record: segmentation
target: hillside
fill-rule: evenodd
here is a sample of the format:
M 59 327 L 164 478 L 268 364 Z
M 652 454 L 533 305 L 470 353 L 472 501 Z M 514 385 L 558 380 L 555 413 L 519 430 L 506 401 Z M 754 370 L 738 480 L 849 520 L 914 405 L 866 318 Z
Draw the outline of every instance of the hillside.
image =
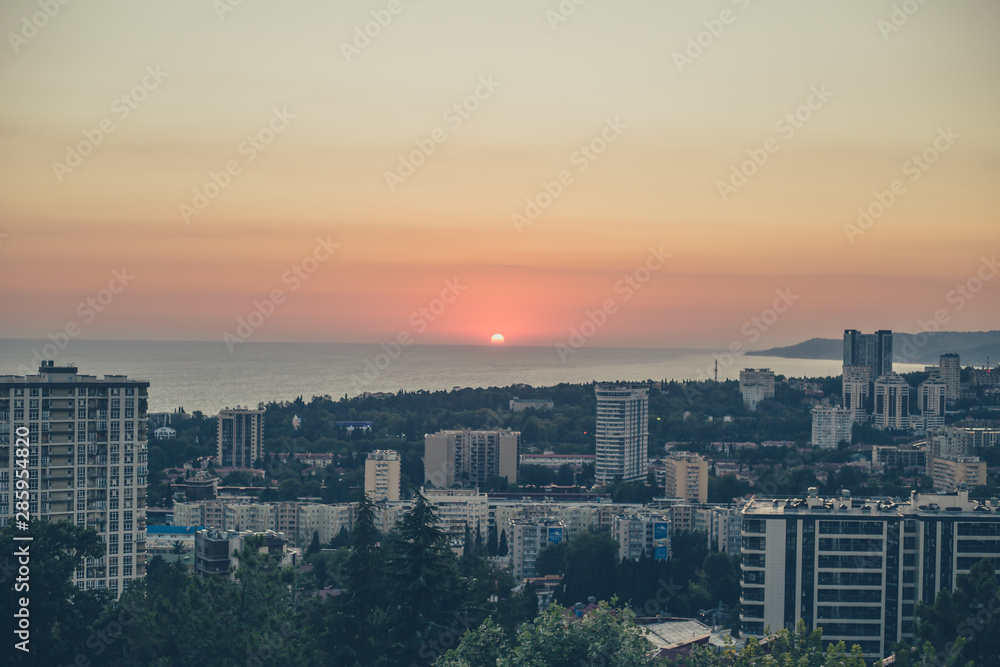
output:
M 937 363 L 941 354 L 954 352 L 959 354 L 963 365 L 985 365 L 988 357 L 992 365 L 1000 360 L 1000 331 L 983 332 L 940 332 L 928 334 L 914 334 L 894 332 L 894 361 L 900 363 L 919 363 L 930 364 Z M 747 353 L 748 355 L 806 359 L 842 359 L 843 351 L 842 339 L 813 338 L 794 345 Z

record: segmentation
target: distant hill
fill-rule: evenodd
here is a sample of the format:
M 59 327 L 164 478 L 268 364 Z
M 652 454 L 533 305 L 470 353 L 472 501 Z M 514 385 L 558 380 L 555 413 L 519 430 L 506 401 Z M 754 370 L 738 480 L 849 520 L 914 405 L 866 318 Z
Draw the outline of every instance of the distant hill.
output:
M 901 363 L 913 363 L 936 364 L 941 354 L 959 353 L 963 365 L 985 365 L 988 356 L 991 366 L 1000 361 L 1000 331 L 983 332 L 940 332 L 929 334 L 914 334 L 894 332 L 893 341 L 894 361 Z M 839 360 L 843 358 L 843 339 L 813 338 L 794 345 L 747 353 L 748 355 L 806 359 L 826 359 Z

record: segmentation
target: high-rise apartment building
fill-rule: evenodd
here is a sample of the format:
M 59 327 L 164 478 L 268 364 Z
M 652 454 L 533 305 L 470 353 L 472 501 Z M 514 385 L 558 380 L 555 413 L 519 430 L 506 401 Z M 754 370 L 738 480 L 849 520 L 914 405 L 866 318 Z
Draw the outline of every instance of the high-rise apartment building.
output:
M 869 371 L 869 382 L 873 382 L 881 376 L 892 372 L 893 350 L 893 336 L 890 330 L 879 330 L 872 334 L 863 334 L 856 330 L 849 329 L 844 331 L 843 350 L 843 366 L 866 366 Z
M 13 513 L 13 475 L 19 428 L 27 428 L 29 510 L 31 518 L 70 522 L 97 530 L 103 543 L 102 556 L 80 560 L 74 574 L 74 582 L 80 589 L 107 589 L 118 595 L 130 580 L 144 576 L 146 561 L 145 532 L 147 459 L 146 424 L 148 381 L 130 380 L 124 375 L 93 376 L 80 374 L 75 366 L 56 366 L 50 361 L 44 361 L 37 375 L 20 376 L 0 375 L 0 458 L 5 464 L 0 471 L 0 525 L 5 525 Z
M 517 483 L 518 460 L 520 433 L 508 430 L 477 430 L 465 429 L 441 431 L 435 434 L 425 435 L 424 480 L 427 485 L 439 488 L 449 488 L 457 483 L 467 486 L 477 486 L 492 477 L 503 477 L 510 483 Z
M 868 366 L 843 365 L 842 386 L 843 406 L 850 411 L 855 422 L 861 422 L 865 421 L 869 405 L 869 400 L 871 393 L 871 382 L 869 378 L 869 371 Z
M 836 449 L 841 441 L 852 442 L 852 429 L 854 421 L 852 411 L 845 408 L 833 406 L 816 406 L 811 410 L 812 420 L 812 437 L 811 442 L 814 447 L 826 449 Z
M 648 388 L 619 384 L 595 384 L 595 392 L 597 400 L 595 477 L 597 482 L 603 484 L 612 483 L 617 477 L 629 482 L 646 478 L 648 467 Z
M 264 410 L 239 408 L 233 409 L 226 408 L 219 413 L 218 420 L 217 460 L 220 467 L 253 468 L 254 462 L 262 457 Z
M 690 502 L 707 503 L 708 481 L 708 463 L 703 456 L 688 452 L 669 452 L 664 462 L 664 494 L 666 498 L 680 498 Z
M 368 454 L 365 464 L 365 477 L 364 492 L 371 495 L 372 499 L 376 502 L 388 500 L 396 501 L 400 500 L 400 470 L 401 462 L 398 452 L 391 450 L 375 450 Z
M 757 369 L 749 368 L 741 370 L 739 379 L 741 396 L 746 406 L 751 410 L 755 410 L 758 403 L 774 396 L 774 372 L 769 369 Z
M 924 429 L 941 428 L 945 423 L 945 408 L 948 390 L 946 382 L 936 378 L 931 378 L 921 383 L 918 390 L 918 402 Z
M 958 400 L 961 394 L 960 386 L 960 375 L 961 371 L 960 356 L 955 353 L 950 353 L 939 356 L 939 375 L 941 380 L 946 384 L 947 390 L 947 402 L 952 403 Z
M 823 645 L 843 641 L 848 645 L 859 644 L 867 659 L 886 657 L 898 641 L 913 645 L 918 603 L 933 604 L 939 591 L 954 589 L 957 576 L 967 572 L 983 558 L 995 558 L 1000 549 L 1000 507 L 969 500 L 967 491 L 960 490 L 953 495 L 912 494 L 909 502 L 817 497 L 814 490 L 803 500 L 752 499 L 743 509 L 741 620 L 744 636 L 762 637 L 767 626 L 773 632 L 785 628 L 793 629 L 801 618 L 808 632 L 821 626 Z
M 890 429 L 901 430 L 909 428 L 909 386 L 905 379 L 895 373 L 890 373 L 880 377 L 875 383 L 875 427 L 882 429 Z

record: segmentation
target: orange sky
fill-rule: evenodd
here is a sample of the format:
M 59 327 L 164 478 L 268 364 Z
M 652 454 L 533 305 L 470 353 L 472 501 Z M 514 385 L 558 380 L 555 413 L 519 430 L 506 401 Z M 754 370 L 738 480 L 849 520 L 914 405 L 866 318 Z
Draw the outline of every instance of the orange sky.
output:
M 209 3 L 184 0 L 159 6 L 122 0 L 63 6 L 35 32 L 25 27 L 39 6 L 18 0 L 0 8 L 7 43 L 0 55 L 0 336 L 42 338 L 77 321 L 81 338 L 218 339 L 277 289 L 284 299 L 253 333 L 253 340 L 381 342 L 409 331 L 418 343 L 488 343 L 491 333 L 504 333 L 509 344 L 555 344 L 610 298 L 615 306 L 592 344 L 707 348 L 747 339 L 745 325 L 772 305 L 776 290 L 791 290 L 798 300 L 751 343 L 758 349 L 814 336 L 837 337 L 844 328 L 911 330 L 943 307 L 954 330 L 999 328 L 1000 281 L 989 281 L 959 308 L 953 290 L 974 276 L 999 247 L 1000 113 L 1000 8 L 993 2 L 927 3 L 894 30 L 892 3 L 852 1 L 805 6 L 792 2 L 588 2 L 563 21 L 552 18 L 560 3 L 514 0 L 505 3 L 407 2 L 363 49 L 345 48 L 376 14 L 384 22 L 389 1 L 320 8 L 314 3 L 245 3 L 219 17 Z M 80 313 L 122 267 L 135 278 L 88 322 Z M 305 281 L 286 274 L 314 252 L 319 237 L 339 246 Z M 419 145 L 434 147 L 415 168 L 389 189 L 386 174 Z M 646 263 L 652 247 L 670 256 L 635 290 L 620 282 Z M 422 328 L 413 323 L 455 279 L 464 288 Z M 898 195 L 868 229 L 855 228 L 857 209 L 886 201 L 896 181 Z M 545 184 L 559 195 L 527 226 L 514 224 L 529 198 L 545 202 Z M 721 196 L 719 184 L 754 155 L 753 174 Z M 226 186 L 195 216 L 195 190 L 204 191 L 213 175 Z M 66 150 L 81 144 L 87 154 L 73 167 Z M 935 161 L 920 169 L 911 158 L 924 152 Z

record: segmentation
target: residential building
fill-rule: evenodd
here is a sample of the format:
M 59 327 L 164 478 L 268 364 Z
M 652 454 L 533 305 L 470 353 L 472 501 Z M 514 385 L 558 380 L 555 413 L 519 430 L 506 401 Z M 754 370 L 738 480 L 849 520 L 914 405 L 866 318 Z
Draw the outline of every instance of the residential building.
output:
M 247 540 L 255 537 L 261 540 L 260 551 L 281 556 L 281 565 L 291 566 L 297 563 L 301 555 L 300 550 L 288 548 L 288 543 L 283 534 L 270 531 L 262 533 L 227 531 L 220 531 L 213 529 L 202 529 L 195 533 L 195 572 L 203 576 L 222 574 L 233 576 L 238 565 L 238 553 L 247 547 Z
M 918 404 L 923 422 L 923 430 L 943 427 L 945 423 L 945 408 L 947 397 L 949 393 L 949 387 L 945 381 L 930 377 L 919 385 L 918 394 Z
M 354 505 L 349 503 L 335 504 L 300 503 L 298 508 L 296 544 L 301 548 L 305 548 L 310 544 L 314 534 L 318 535 L 320 545 L 328 545 L 342 530 L 349 531 L 353 528 Z
M 551 452 L 547 452 L 543 454 L 522 454 L 520 457 L 520 464 L 538 465 L 557 471 L 564 465 L 568 465 L 576 472 L 580 472 L 585 464 L 595 465 L 596 455 L 576 454 L 555 454 Z
M 689 502 L 703 503 L 707 502 L 708 484 L 708 462 L 703 456 L 689 452 L 671 451 L 663 461 L 664 469 L 664 496 L 668 498 L 679 498 Z
M 927 475 L 931 475 L 932 470 L 931 463 L 932 459 L 962 457 L 970 455 L 972 447 L 969 436 L 963 429 L 951 427 L 946 427 L 928 430 L 927 435 L 928 462 Z
M 644 479 L 648 469 L 648 388 L 621 384 L 595 384 L 595 392 L 597 401 L 596 414 L 596 446 L 595 479 L 600 484 L 609 484 L 616 480 L 635 481 Z
M 98 531 L 102 545 L 100 556 L 80 560 L 73 574 L 74 584 L 82 589 L 108 589 L 118 596 L 130 580 L 144 576 L 146 561 L 147 402 L 149 382 L 118 375 L 95 376 L 80 374 L 76 366 L 56 366 L 50 361 L 43 361 L 37 375 L 0 375 L 0 501 L 0 526 L 5 525 L 14 514 L 14 477 L 16 450 L 25 444 L 28 450 L 28 511 L 31 517 L 52 521 L 66 521 Z
M 218 418 L 217 441 L 217 461 L 220 466 L 238 468 L 254 468 L 254 462 L 262 457 L 264 409 L 227 408 L 220 411 Z
M 663 514 L 648 510 L 643 510 L 613 518 L 611 533 L 619 545 L 619 559 L 633 560 L 650 557 L 660 560 L 667 560 L 670 556 L 670 522 Z
M 923 473 L 928 467 L 928 449 L 926 445 L 902 445 L 898 446 L 888 445 L 875 445 L 872 449 L 872 466 L 877 469 L 883 469 L 887 467 L 906 468 L 917 468 Z
M 814 447 L 825 449 L 836 449 L 840 442 L 852 443 L 852 429 L 854 421 L 852 410 L 846 408 L 834 406 L 816 406 L 811 410 L 812 420 L 812 435 L 811 442 Z
M 949 403 L 953 403 L 959 399 L 961 386 L 960 381 L 961 370 L 960 355 L 955 353 L 950 353 L 939 356 L 940 379 L 944 381 L 947 391 L 946 398 Z
M 455 538 L 463 537 L 467 527 L 474 538 L 477 532 L 484 542 L 487 538 L 488 498 L 486 494 L 480 493 L 475 489 L 420 489 L 424 496 L 433 509 L 438 518 L 438 526 Z
M 873 382 L 882 376 L 891 373 L 893 369 L 893 336 L 890 330 L 879 330 L 872 334 L 863 334 L 856 330 L 849 329 L 844 331 L 843 352 L 843 366 L 863 366 L 868 368 L 868 381 Z
M 763 401 L 774 397 L 774 373 L 769 369 L 758 369 L 748 368 L 740 371 L 740 392 L 745 405 L 751 410 L 755 410 L 757 405 Z
M 972 368 L 970 374 L 971 384 L 975 386 L 992 387 L 996 387 L 1000 386 L 1000 363 L 995 368 Z
M 514 578 L 518 580 L 536 575 L 535 568 L 535 560 L 539 551 L 547 545 L 559 543 L 564 539 L 565 525 L 557 519 L 549 518 L 538 518 L 534 519 L 512 519 L 506 528 L 510 547 L 511 562 Z
M 987 464 L 975 456 L 951 456 L 942 458 L 932 458 L 931 463 L 931 477 L 933 481 L 935 491 L 941 493 L 949 493 L 954 492 L 961 488 L 971 489 L 977 486 L 986 485 Z
M 843 406 L 852 412 L 853 422 L 865 422 L 870 403 L 871 382 L 869 378 L 870 374 L 867 366 L 849 365 L 843 365 L 842 386 Z
M 958 575 L 966 573 L 985 556 L 1000 565 L 1000 507 L 970 500 L 963 489 L 952 495 L 912 494 L 909 502 L 818 497 L 814 488 L 804 500 L 753 499 L 743 508 L 743 538 L 741 610 L 742 633 L 749 637 L 762 637 L 768 626 L 772 632 L 804 622 L 807 632 L 822 626 L 824 645 L 844 641 L 847 645 L 859 644 L 867 660 L 888 656 L 897 642 L 913 644 L 917 604 L 932 604 L 940 591 L 953 589 Z
M 516 397 L 509 401 L 509 409 L 513 412 L 519 412 L 527 409 L 546 410 L 551 410 L 554 406 L 554 401 L 547 399 L 520 399 Z
M 364 493 L 370 495 L 373 501 L 377 502 L 388 500 L 397 502 L 400 498 L 400 471 L 401 461 L 398 452 L 391 450 L 375 450 L 368 454 L 365 464 L 365 472 Z
M 464 486 L 476 486 L 493 477 L 503 477 L 510 483 L 517 483 L 518 457 L 521 433 L 509 430 L 465 430 L 447 430 L 425 436 L 424 477 L 426 485 L 441 488 L 449 488 L 458 483 Z
M 882 429 L 892 429 L 901 430 L 909 428 L 909 386 L 905 379 L 895 373 L 888 373 L 878 378 L 875 383 L 875 427 Z

